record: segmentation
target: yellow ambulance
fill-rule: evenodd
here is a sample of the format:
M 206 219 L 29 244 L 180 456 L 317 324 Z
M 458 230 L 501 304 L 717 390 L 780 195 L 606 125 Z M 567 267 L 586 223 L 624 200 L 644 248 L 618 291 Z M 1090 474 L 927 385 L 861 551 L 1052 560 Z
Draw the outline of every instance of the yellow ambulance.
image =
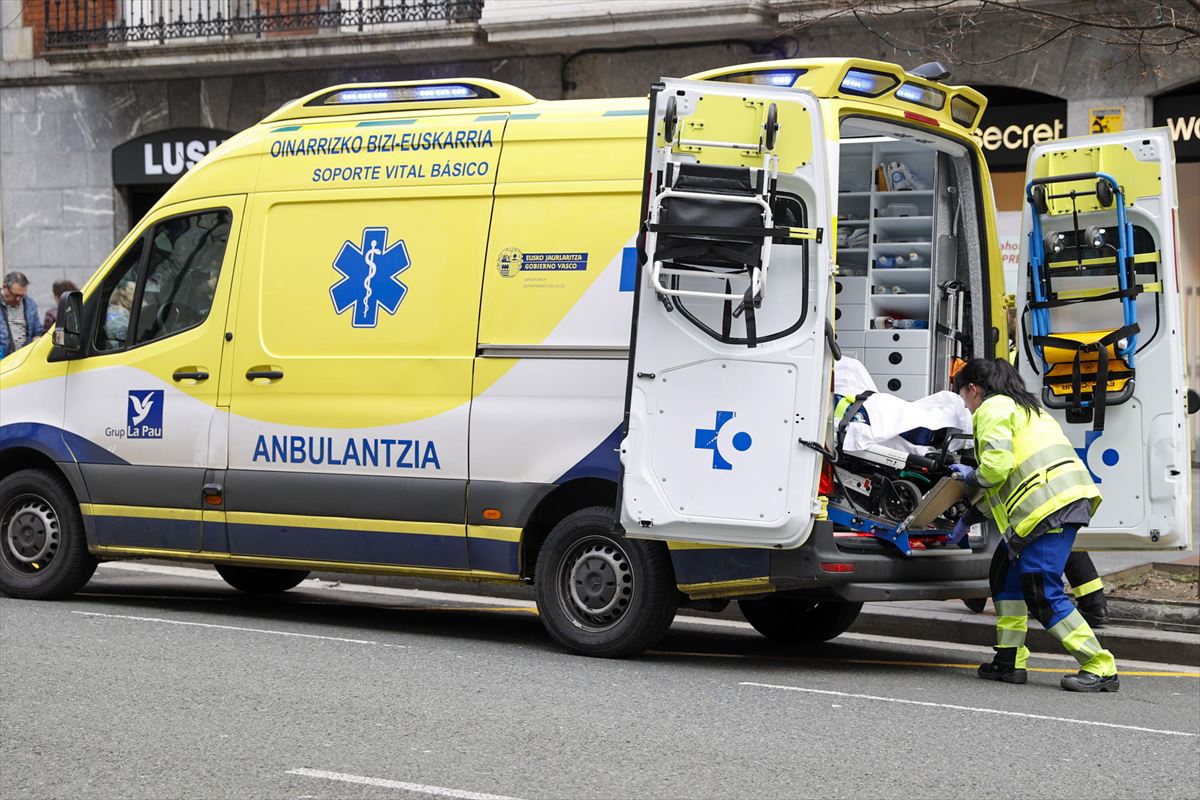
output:
M 1007 353 L 1002 277 L 989 175 L 973 135 L 986 101 L 976 92 L 877 61 L 829 58 L 740 65 L 656 84 L 648 98 L 541 101 L 515 87 L 482 78 L 336 86 L 293 101 L 225 143 L 182 179 L 133 229 L 80 293 L 64 296 L 57 330 L 0 362 L 0 590 L 13 597 L 56 598 L 80 590 L 101 560 L 155 558 L 211 563 L 231 585 L 247 592 L 283 592 L 316 569 L 534 584 L 545 628 L 566 648 L 593 655 L 629 655 L 654 645 L 681 606 L 716 608 L 736 597 L 760 632 L 783 641 L 822 641 L 845 631 L 865 601 L 983 596 L 997 533 L 977 530 L 968 549 L 913 536 L 906 546 L 831 518 L 827 507 L 834 357 L 856 358 L 884 391 L 911 401 L 946 387 L 953 358 Z M 1106 546 L 1180 547 L 1187 543 L 1187 445 L 1171 428 L 1184 405 L 1140 390 L 1183 385 L 1173 244 L 1173 172 L 1169 142 L 1135 163 L 1160 175 L 1162 189 L 1134 210 L 1157 258 L 1147 261 L 1161 328 L 1144 343 L 1153 374 L 1126 404 L 1108 410 L 1110 431 L 1127 411 L 1164 436 L 1139 439 L 1137 459 L 1157 468 L 1145 488 L 1124 488 L 1126 516 L 1104 533 Z M 715 196 L 732 172 L 753 176 L 757 224 L 693 219 L 693 235 L 757 251 L 761 269 L 712 281 L 673 273 L 656 248 L 687 224 L 656 217 L 683 174 Z M 768 385 L 773 428 L 732 406 Z M 710 367 L 673 384 L 671 370 L 701 361 Z M 1107 479 L 1100 441 L 1093 470 Z

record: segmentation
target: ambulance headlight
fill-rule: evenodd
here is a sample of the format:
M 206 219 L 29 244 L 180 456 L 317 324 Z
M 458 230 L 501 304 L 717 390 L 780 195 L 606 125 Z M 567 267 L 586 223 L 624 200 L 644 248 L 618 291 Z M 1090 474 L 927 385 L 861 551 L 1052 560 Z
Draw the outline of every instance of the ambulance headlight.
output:
M 321 106 L 419 102 L 445 100 L 461 100 L 494 97 L 494 94 L 480 87 L 459 83 L 404 86 L 367 87 L 335 91 L 318 101 Z
M 877 97 L 891 89 L 900 82 L 897 78 L 889 74 L 857 69 L 851 69 L 845 75 L 840 85 L 840 90 L 844 93 L 869 97 Z
M 803 69 L 792 69 L 776 70 L 755 70 L 732 73 L 713 77 L 715 81 L 749 85 L 762 85 L 788 88 L 793 86 L 800 75 L 807 71 Z
M 896 97 L 935 110 L 941 110 L 945 104 L 945 93 L 931 87 L 925 87 L 911 83 L 905 83 L 898 88 L 895 93 Z

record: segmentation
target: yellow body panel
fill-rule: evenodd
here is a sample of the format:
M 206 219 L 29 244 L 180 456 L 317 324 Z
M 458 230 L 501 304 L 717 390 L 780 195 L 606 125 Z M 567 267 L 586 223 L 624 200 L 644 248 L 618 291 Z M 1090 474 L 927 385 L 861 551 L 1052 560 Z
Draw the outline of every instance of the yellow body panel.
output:
M 1121 177 L 1121 187 L 1127 208 L 1132 207 L 1139 198 L 1154 197 L 1160 193 L 1161 167 L 1158 159 L 1140 161 L 1128 147 L 1117 143 L 1043 153 L 1034 163 L 1034 173 L 1037 178 L 1078 173 L 1099 172 Z M 1074 207 L 1070 198 L 1048 199 L 1049 215 L 1071 214 L 1075 206 L 1080 214 L 1104 209 L 1094 194 L 1077 197 Z M 1048 195 L 1060 195 L 1072 192 L 1095 192 L 1096 180 L 1088 180 L 1052 184 L 1048 188 Z
M 0 374 L 5 389 L 112 366 L 134 367 L 155 376 L 198 364 L 220 371 L 220 382 L 176 385 L 192 399 L 253 423 L 320 429 L 380 428 L 468 413 L 472 403 L 522 362 L 517 358 L 478 358 L 480 346 L 535 346 L 544 344 L 638 232 L 649 106 L 646 97 L 542 102 L 515 87 L 471 78 L 495 97 L 439 103 L 407 102 L 340 107 L 319 102 L 339 86 L 301 98 L 228 140 L 174 185 L 83 288 L 87 299 L 137 236 L 166 216 L 220 205 L 231 209 L 235 220 L 210 317 L 200 327 L 148 346 L 76 361 L 48 362 L 49 337 L 3 361 Z M 985 101 L 976 91 L 913 78 L 894 65 L 863 59 L 811 59 L 728 67 L 691 76 L 703 80 L 755 69 L 803 69 L 796 85 L 821 99 L 827 142 L 837 142 L 842 118 L 856 114 L 920 128 L 951 137 L 974 154 L 980 180 L 986 269 L 991 281 L 990 323 L 1005 341 L 1002 277 L 989 176 L 971 129 L 950 117 L 950 102 L 959 96 L 983 109 Z M 407 289 L 400 314 L 381 311 L 370 328 L 350 325 L 351 310 L 331 315 L 329 306 L 337 241 L 366 248 L 365 228 L 388 229 L 387 245 L 402 239 L 412 265 L 398 276 Z M 431 535 L 521 544 L 520 527 L 86 504 L 84 514 L 298 528 Z M 98 546 L 93 552 L 104 557 L 165 557 L 284 567 L 508 580 L 508 573 L 240 555 L 204 550 Z M 679 150 L 702 148 L 710 164 L 715 149 L 688 140 L 757 143 L 768 110 L 759 102 L 712 96 L 722 113 L 681 122 Z M 947 93 L 944 109 L 928 109 L 894 96 L 896 86 L 877 98 L 856 97 L 839 89 L 849 69 L 870 70 Z M 762 577 L 681 585 L 693 597 L 737 596 L 772 591 L 770 580 Z M 790 142 L 780 170 L 788 173 L 812 159 L 813 141 Z M 763 154 L 749 147 L 720 149 L 722 163 L 760 165 Z M 789 103 L 779 110 L 781 131 L 809 135 L 809 121 L 787 118 L 805 111 Z M 246 370 L 278 367 L 284 380 L 246 380 Z M 571 265 L 586 252 L 588 268 L 538 270 L 537 263 Z M 672 552 L 724 548 L 671 541 Z M 835 220 L 809 222 L 832 236 Z

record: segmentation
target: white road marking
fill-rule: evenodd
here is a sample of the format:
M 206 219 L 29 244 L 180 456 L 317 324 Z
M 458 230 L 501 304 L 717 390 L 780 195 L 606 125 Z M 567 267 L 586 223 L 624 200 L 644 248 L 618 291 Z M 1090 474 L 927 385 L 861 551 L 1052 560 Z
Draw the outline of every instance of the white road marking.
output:
M 908 705 L 920 706 L 1041 720 L 1102 727 L 1148 733 L 1188 737 L 1200 736 L 1196 733 L 1158 729 L 1089 720 L 1084 720 L 1011 711 L 913 700 L 808 688 L 752 682 L 740 682 L 740 686 L 790 691 L 839 697 L 869 700 Z
M 410 792 L 454 798 L 461 800 L 519 800 L 519 798 L 501 795 L 405 782 L 312 769 L 301 768 L 288 770 L 286 774 L 339 781 L 347 783 L 402 790 Z
M 405 645 L 383 643 L 376 641 L 293 632 L 216 624 L 161 618 L 79 611 L 72 611 L 71 613 L 84 616 L 195 627 L 282 636 L 388 647 L 405 648 Z

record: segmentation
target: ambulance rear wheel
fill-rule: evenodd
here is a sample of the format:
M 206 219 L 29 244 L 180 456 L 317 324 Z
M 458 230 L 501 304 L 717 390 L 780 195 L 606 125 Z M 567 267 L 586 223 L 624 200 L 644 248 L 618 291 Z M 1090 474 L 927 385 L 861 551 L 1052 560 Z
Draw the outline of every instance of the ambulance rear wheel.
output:
M 0 591 L 12 597 L 31 599 L 59 599 L 73 594 L 88 583 L 98 563 L 88 551 L 79 507 L 69 486 L 62 477 L 42 470 L 30 469 L 16 472 L 0 481 Z
M 585 655 L 616 658 L 634 655 L 654 646 L 667 631 L 677 611 L 678 597 L 668 550 L 663 543 L 627 539 L 613 532 L 614 509 L 598 506 L 579 510 L 567 516 L 552 529 L 538 555 L 535 576 L 536 597 L 541 621 L 553 639 L 568 650 Z
M 250 594 L 271 594 L 283 592 L 295 587 L 309 575 L 309 571 L 238 566 L 221 564 L 214 566 L 219 575 L 232 587 Z
M 782 596 L 738 601 L 744 618 L 760 633 L 773 641 L 792 644 L 812 644 L 831 640 L 847 630 L 853 623 L 862 609 L 862 603 L 805 599 Z

